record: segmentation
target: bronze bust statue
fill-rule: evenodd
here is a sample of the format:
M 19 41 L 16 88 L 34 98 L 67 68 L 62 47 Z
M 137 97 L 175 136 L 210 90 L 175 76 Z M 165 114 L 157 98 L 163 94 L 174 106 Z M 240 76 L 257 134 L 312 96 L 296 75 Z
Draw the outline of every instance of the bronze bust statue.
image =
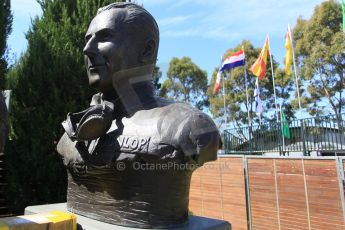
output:
M 90 86 L 96 87 L 101 92 L 93 96 L 90 107 L 81 112 L 68 114 L 63 124 L 66 132 L 59 141 L 57 148 L 68 170 L 68 185 L 67 206 L 69 211 L 108 223 L 139 228 L 167 228 L 185 224 L 188 219 L 188 206 L 190 179 L 193 171 L 206 162 L 216 160 L 220 139 L 220 135 L 213 121 L 204 113 L 184 103 L 177 103 L 156 97 L 153 90 L 152 75 L 157 56 L 159 40 L 158 26 L 151 14 L 141 7 L 132 3 L 113 3 L 98 10 L 86 33 L 86 44 L 84 50 L 86 68 Z

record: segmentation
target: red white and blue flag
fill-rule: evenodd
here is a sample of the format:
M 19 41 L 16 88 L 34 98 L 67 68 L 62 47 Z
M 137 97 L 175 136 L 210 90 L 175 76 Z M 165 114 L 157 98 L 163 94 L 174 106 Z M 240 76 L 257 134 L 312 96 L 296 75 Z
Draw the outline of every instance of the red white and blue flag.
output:
M 222 71 L 218 71 L 216 78 L 216 80 L 213 90 L 213 94 L 214 94 L 218 93 L 221 87 L 220 85 L 221 83 L 221 79 Z
M 224 60 L 220 69 L 220 71 L 229 70 L 236 67 L 245 65 L 245 55 L 244 50 L 241 50 L 235 53 L 230 55 Z
M 217 74 L 216 81 L 213 90 L 213 94 L 214 94 L 218 93 L 220 89 L 221 77 L 224 70 L 229 70 L 236 67 L 245 65 L 245 54 L 243 49 L 241 49 L 241 50 L 228 56 L 223 62 Z

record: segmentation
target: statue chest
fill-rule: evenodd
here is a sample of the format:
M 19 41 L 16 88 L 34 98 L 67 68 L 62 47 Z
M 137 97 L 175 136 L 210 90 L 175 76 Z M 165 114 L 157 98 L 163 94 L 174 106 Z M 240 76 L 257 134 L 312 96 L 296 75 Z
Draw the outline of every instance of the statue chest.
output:
M 95 140 L 86 142 L 77 142 L 74 147 L 86 163 L 90 163 L 91 165 L 100 166 L 108 165 L 115 161 L 118 161 L 128 159 L 136 160 L 145 158 L 168 159 L 166 158 L 173 159 L 176 155 L 177 149 L 173 132 L 168 133 L 161 130 L 162 121 L 158 119 L 154 119 L 143 119 L 139 120 L 133 119 L 123 119 L 120 121 L 114 121 L 107 134 Z
M 117 137 L 115 141 L 118 143 L 119 152 L 138 153 L 142 153 L 144 154 L 149 152 L 150 143 L 152 138 L 152 141 L 155 141 L 155 138 L 151 136 L 133 135 L 121 135 Z M 151 145 L 153 144 L 152 142 Z

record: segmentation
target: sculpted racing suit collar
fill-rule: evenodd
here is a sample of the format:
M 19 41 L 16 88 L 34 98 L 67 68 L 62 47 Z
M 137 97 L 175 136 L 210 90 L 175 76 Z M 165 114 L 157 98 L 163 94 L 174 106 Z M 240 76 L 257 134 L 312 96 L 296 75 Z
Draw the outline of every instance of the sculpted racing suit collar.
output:
M 113 76 L 112 81 L 113 86 L 115 89 L 117 97 L 109 101 L 104 99 L 103 94 L 99 93 L 94 95 L 89 108 L 83 111 L 75 113 L 69 113 L 66 120 L 62 122 L 62 124 L 67 134 L 72 140 L 83 141 L 87 141 L 96 139 L 106 134 L 110 127 L 113 119 L 120 118 L 124 116 L 132 116 L 136 111 L 153 108 L 156 104 L 156 100 L 153 94 L 152 81 L 152 73 L 153 65 L 144 66 L 116 72 Z
M 127 116 L 131 116 L 140 110 L 152 108 L 156 106 L 156 99 L 154 95 L 154 90 L 152 80 L 152 76 L 154 68 L 154 64 L 148 64 L 150 65 L 141 66 L 120 71 L 113 74 L 112 79 L 112 84 L 121 105 L 124 109 Z

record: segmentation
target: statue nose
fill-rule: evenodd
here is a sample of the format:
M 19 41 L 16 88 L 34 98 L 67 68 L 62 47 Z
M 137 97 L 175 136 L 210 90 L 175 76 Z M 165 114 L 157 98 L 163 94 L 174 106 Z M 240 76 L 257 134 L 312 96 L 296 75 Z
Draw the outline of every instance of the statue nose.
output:
M 83 50 L 83 53 L 86 55 L 90 57 L 91 56 L 95 56 L 95 55 L 97 51 L 97 46 L 96 46 L 94 37 L 91 37 L 87 42 Z

